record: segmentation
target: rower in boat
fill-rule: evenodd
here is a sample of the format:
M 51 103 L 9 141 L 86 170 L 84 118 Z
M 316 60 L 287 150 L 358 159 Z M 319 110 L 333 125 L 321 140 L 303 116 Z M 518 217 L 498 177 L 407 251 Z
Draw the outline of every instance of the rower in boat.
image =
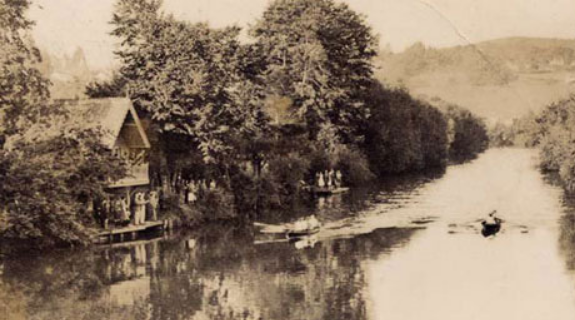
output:
M 482 234 L 485 238 L 486 237 L 492 236 L 496 234 L 500 231 L 503 220 L 499 218 L 495 215 L 498 211 L 494 210 L 493 211 L 489 213 L 487 217 L 482 221 Z

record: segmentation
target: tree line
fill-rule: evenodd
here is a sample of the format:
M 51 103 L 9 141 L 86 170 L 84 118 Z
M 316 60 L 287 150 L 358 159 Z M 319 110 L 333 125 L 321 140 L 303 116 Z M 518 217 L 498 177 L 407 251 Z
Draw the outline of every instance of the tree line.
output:
M 516 119 L 509 125 L 498 124 L 490 133 L 492 144 L 496 146 L 512 146 L 538 148 L 540 152 L 540 166 L 543 171 L 550 172 L 557 172 L 564 183 L 565 188 L 571 192 L 575 190 L 575 164 L 572 159 L 575 154 L 574 134 L 575 130 L 575 95 L 571 97 L 552 103 L 538 113 L 530 113 L 520 118 Z
M 147 124 L 153 145 L 150 159 L 152 184 L 173 187 L 179 178 L 218 180 L 219 191 L 192 210 L 179 210 L 177 201 L 173 201 L 173 210 L 180 220 L 197 222 L 226 218 L 256 218 L 264 211 L 288 206 L 299 199 L 305 185 L 314 184 L 315 173 L 333 169 L 341 170 L 346 185 L 359 185 L 387 175 L 445 167 L 449 161 L 470 160 L 486 148 L 487 135 L 483 121 L 462 108 L 452 106 L 442 111 L 428 103 L 414 98 L 404 89 L 389 88 L 374 79 L 372 60 L 377 54 L 377 39 L 363 17 L 344 4 L 329 0 L 278 0 L 271 2 L 261 17 L 247 30 L 252 40 L 246 44 L 239 40 L 240 28 L 233 26 L 216 29 L 207 24 L 181 21 L 162 11 L 162 0 L 117 0 L 112 19 L 113 34 L 120 42 L 116 54 L 122 66 L 110 81 L 90 84 L 86 89 L 87 95 L 94 98 L 128 95 Z M 10 182 L 0 187 L 0 211 L 3 237 L 39 239 L 49 237 L 53 242 L 86 243 L 91 231 L 90 216 L 82 209 L 87 200 L 103 193 L 108 178 L 119 179 L 125 174 L 125 166 L 107 155 L 98 139 L 99 132 L 69 132 L 42 143 L 43 148 L 19 138 L 31 124 L 49 126 L 53 117 L 65 116 L 65 112 L 49 101 L 49 84 L 36 71 L 34 66 L 41 58 L 33 44 L 20 36 L 33 24 L 23 16 L 30 2 L 23 0 L 1 3 L 8 9 L 0 11 L 4 41 L 0 82 L 3 129 L 1 136 L 5 142 L 0 157 L 0 178 Z M 27 159 L 26 166 L 18 165 L 17 159 Z M 22 182 L 35 185 L 29 191 Z M 94 155 L 88 158 L 79 149 Z M 62 196 L 56 197 L 49 192 L 59 192 Z M 15 78 L 22 86 L 14 85 Z M 83 183 L 81 189 L 74 182 Z

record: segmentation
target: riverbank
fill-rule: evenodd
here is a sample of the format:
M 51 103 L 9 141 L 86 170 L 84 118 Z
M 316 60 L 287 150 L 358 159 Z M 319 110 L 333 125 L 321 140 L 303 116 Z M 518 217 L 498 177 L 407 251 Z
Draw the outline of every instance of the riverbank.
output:
M 575 165 L 573 161 L 574 147 L 572 137 L 575 130 L 572 124 L 575 117 L 575 94 L 570 97 L 550 104 L 538 113 L 531 113 L 515 120 L 509 125 L 498 124 L 490 131 L 490 139 L 493 146 L 513 146 L 537 148 L 540 152 L 540 166 L 542 170 L 551 173 L 557 173 L 564 183 L 564 188 L 569 192 L 575 191 Z
M 232 225 L 210 224 L 194 231 L 176 232 L 156 240 L 80 250 L 68 250 L 20 256 L 1 260 L 0 300 L 8 318 L 60 319 L 82 314 L 94 320 L 132 317 L 208 319 L 226 315 L 254 320 L 259 318 L 361 320 L 394 319 L 402 320 L 421 319 L 422 314 L 428 319 L 491 319 L 506 315 L 514 319 L 538 320 L 550 314 L 556 319 L 570 319 L 575 312 L 575 247 L 572 240 L 575 206 L 564 197 L 561 189 L 545 182 L 545 177 L 537 170 L 536 151 L 517 149 L 492 149 L 472 162 L 449 167 L 444 175 L 437 177 L 415 177 L 391 181 L 369 191 L 358 193 L 358 188 L 308 209 L 326 222 L 325 227 L 305 248 L 289 242 L 258 244 L 256 236 L 247 229 Z M 485 239 L 479 231 L 465 227 L 495 207 L 508 222 L 494 239 Z M 526 225 L 530 231 L 523 234 L 517 225 Z M 413 223 L 428 217 L 427 224 Z M 492 307 L 487 311 L 483 308 L 486 303 Z
M 333 1 L 300 0 L 293 2 L 270 1 L 248 32 L 253 41 L 240 41 L 240 31 L 235 27 L 213 29 L 207 24 L 191 24 L 164 13 L 163 5 L 157 1 L 119 1 L 110 13 L 112 34 L 120 45 L 115 53 L 120 63 L 111 78 L 87 85 L 86 99 L 50 100 L 50 84 L 37 69 L 41 58 L 33 43 L 22 40 L 33 23 L 25 18 L 29 2 L 10 3 L 2 13 L 14 15 L 22 24 L 5 32 L 22 44 L 9 50 L 22 56 L 22 62 L 5 74 L 6 81 L 30 85 L 24 90 L 9 86 L 6 96 L 14 98 L 4 103 L 8 116 L 0 123 L 0 167 L 0 239 L 30 242 L 39 247 L 89 245 L 95 224 L 105 227 L 106 219 L 139 225 L 144 218 L 146 202 L 153 207 L 152 221 L 158 200 L 156 191 L 161 190 L 169 203 L 174 195 L 206 192 L 196 203 L 197 211 L 180 208 L 179 200 L 167 212 L 186 226 L 216 220 L 257 220 L 266 211 L 290 208 L 307 185 L 322 188 L 331 183 L 348 188 L 361 186 L 390 175 L 418 172 L 445 167 L 449 161 L 471 159 L 486 149 L 488 141 L 484 121 L 463 108 L 444 102 L 437 106 L 413 96 L 403 88 L 390 87 L 374 78 L 374 62 L 379 45 L 364 17 L 349 7 Z M 289 57 L 278 58 L 277 52 L 301 52 L 303 59 Z M 312 41 L 320 54 L 308 56 L 309 48 L 301 39 Z M 310 21 L 304 29 L 298 21 Z

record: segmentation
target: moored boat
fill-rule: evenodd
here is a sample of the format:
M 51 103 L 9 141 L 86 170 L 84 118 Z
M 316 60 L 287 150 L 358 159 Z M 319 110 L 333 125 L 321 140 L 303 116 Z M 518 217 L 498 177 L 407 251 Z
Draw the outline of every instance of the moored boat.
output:
M 286 232 L 286 236 L 290 238 L 294 238 L 301 237 L 309 235 L 314 234 L 320 231 L 320 227 L 318 225 L 317 227 L 309 229 L 299 230 L 289 230 Z
M 269 234 L 282 234 L 288 237 L 301 237 L 307 235 L 313 234 L 319 232 L 321 225 L 319 221 L 312 214 L 312 216 L 294 221 L 296 222 L 277 225 L 279 224 L 270 224 L 255 222 L 254 226 L 258 228 L 260 233 Z

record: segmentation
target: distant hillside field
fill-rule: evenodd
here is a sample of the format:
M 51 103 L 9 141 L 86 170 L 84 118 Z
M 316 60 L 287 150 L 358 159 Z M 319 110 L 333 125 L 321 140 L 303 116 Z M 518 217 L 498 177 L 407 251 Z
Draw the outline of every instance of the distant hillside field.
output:
M 426 47 L 418 42 L 401 53 L 381 52 L 376 62 L 376 76 L 385 83 L 392 85 L 405 85 L 414 95 L 430 100 L 435 97 L 461 105 L 492 122 L 499 120 L 506 121 L 520 116 L 530 111 L 538 111 L 550 103 L 565 97 L 575 91 L 575 40 L 527 38 L 505 38 L 471 45 L 437 49 Z

